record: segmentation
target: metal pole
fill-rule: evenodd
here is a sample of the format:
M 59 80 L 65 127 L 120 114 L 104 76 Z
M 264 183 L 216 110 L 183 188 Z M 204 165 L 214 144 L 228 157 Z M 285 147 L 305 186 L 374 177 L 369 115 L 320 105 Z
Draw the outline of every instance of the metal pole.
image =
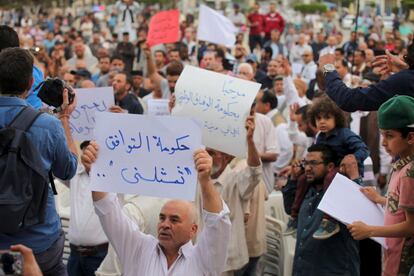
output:
M 356 34 L 357 42 L 358 40 L 358 22 L 360 10 L 360 0 L 357 0 L 357 5 L 355 21 L 355 30 L 354 30 Z M 354 65 L 355 49 L 352 54 L 352 59 L 351 72 L 351 76 L 354 72 L 353 71 Z

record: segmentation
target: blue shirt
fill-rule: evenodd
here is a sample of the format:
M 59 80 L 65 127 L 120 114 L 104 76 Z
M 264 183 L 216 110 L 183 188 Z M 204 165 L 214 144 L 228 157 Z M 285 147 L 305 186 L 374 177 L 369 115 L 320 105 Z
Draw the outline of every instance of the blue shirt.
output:
M 369 151 L 367 146 L 359 136 L 353 132 L 348 128 L 336 128 L 332 131 L 328 137 L 325 133 L 319 133 L 316 139 L 316 144 L 320 144 L 329 145 L 336 155 L 338 161 L 336 165 L 339 165 L 340 162 L 346 155 L 351 154 L 355 155 L 357 161 L 360 174 L 362 175 L 364 171 L 364 161 L 369 155 Z
M 311 185 L 307 192 L 299 210 L 298 219 L 297 236 L 293 268 L 293 276 L 359 276 L 360 272 L 360 264 L 359 257 L 358 242 L 353 239 L 345 225 L 338 222 L 340 226 L 340 232 L 329 238 L 324 240 L 317 240 L 312 237 L 314 233 L 319 227 L 323 218 L 324 213 L 317 208 L 324 194 L 323 188 L 317 189 L 315 185 Z M 283 189 L 283 196 L 285 200 L 292 193 L 294 199 L 295 188 L 297 183 L 296 181 L 289 180 L 287 184 Z
M 42 102 L 38 96 L 37 95 L 39 90 L 38 86 L 43 80 L 44 78 L 43 73 L 37 66 L 33 66 L 33 75 L 34 81 L 32 86 L 29 92 L 29 96 L 25 100 L 34 108 L 38 110 L 42 107 Z M 38 89 L 35 90 L 35 88 L 38 88 Z
M 75 175 L 77 166 L 77 157 L 69 151 L 61 122 L 56 118 L 47 114 L 41 114 L 29 130 L 28 135 L 41 156 L 45 174 L 51 170 L 55 176 L 61 179 L 70 179 Z M 17 233 L 10 235 L 0 234 L 0 249 L 8 249 L 11 245 L 20 243 L 29 247 L 36 253 L 45 251 L 58 239 L 61 229 L 60 219 L 56 211 L 53 193 L 49 186 L 45 223 L 26 228 Z M 6 97 L 0 96 L 0 128 L 5 127 L 16 116 L 23 106 L 28 106 L 26 101 L 16 97 Z
M 343 111 L 352 112 L 359 110 L 364 111 L 373 111 L 378 110 L 382 103 L 396 95 L 406 95 L 414 97 L 414 70 L 404 70 L 392 75 L 388 78 L 366 88 L 356 88 L 352 89 L 347 87 L 340 78 L 336 71 L 328 73 L 325 78 L 326 84 L 326 93 Z

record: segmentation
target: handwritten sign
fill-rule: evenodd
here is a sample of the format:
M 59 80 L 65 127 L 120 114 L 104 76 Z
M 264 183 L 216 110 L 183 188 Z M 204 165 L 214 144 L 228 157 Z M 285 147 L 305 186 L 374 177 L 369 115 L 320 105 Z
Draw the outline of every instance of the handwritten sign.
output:
M 150 22 L 149 29 L 147 37 L 147 42 L 149 46 L 152 46 L 163 43 L 170 43 L 175 42 L 179 40 L 179 10 L 169 10 L 167 11 L 163 11 L 159 12 L 152 17 Z
M 203 144 L 207 146 L 238 157 L 245 157 L 247 152 L 245 120 L 250 111 L 251 106 L 257 93 L 260 88 L 260 84 L 205 70 L 191 66 L 186 66 L 179 78 L 175 88 L 176 104 L 172 112 L 173 115 L 190 117 L 197 120 L 202 127 L 203 140 Z
M 96 113 L 104 112 L 114 105 L 114 95 L 112 87 L 105 87 L 101 88 L 76 89 L 77 105 L 75 109 L 72 113 L 70 117 L 70 126 L 73 137 L 76 140 L 90 140 L 94 139 L 94 134 L 93 132 L 95 124 L 95 117 Z
M 148 103 L 148 115 L 160 116 L 169 115 L 170 115 L 169 104 L 169 100 L 167 99 L 149 99 L 147 105 Z
M 179 118 L 168 116 L 152 116 L 127 114 L 97 113 L 95 133 L 97 142 L 100 148 L 99 156 L 92 168 L 91 174 L 92 190 L 145 195 L 166 198 L 176 198 L 190 200 L 195 200 L 197 177 L 193 159 L 193 154 L 195 150 L 201 147 L 201 129 L 193 120 L 186 118 Z
M 384 212 L 382 208 L 368 199 L 360 190 L 361 186 L 357 184 L 341 174 L 337 173 L 331 184 L 327 190 L 317 208 L 347 225 L 356 221 L 361 221 L 369 225 L 382 226 L 384 225 Z M 384 238 L 374 237 L 372 239 L 381 244 L 385 249 L 386 246 Z

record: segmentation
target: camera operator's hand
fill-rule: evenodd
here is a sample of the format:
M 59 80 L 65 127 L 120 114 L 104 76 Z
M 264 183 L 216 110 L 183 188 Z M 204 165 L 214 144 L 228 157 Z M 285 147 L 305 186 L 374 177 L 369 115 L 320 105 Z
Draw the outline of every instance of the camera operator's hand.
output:
M 63 93 L 63 102 L 61 106 L 61 110 L 59 113 L 59 118 L 69 117 L 70 115 L 76 107 L 77 99 L 75 94 L 74 99 L 72 103 L 70 105 L 69 100 L 69 92 L 67 88 L 64 88 Z
M 75 94 L 74 97 L 73 101 L 70 105 L 69 102 L 69 93 L 67 88 L 64 88 L 63 93 L 63 103 L 60 108 L 61 108 L 61 110 L 58 114 L 58 118 L 60 119 L 65 132 L 65 134 L 67 141 L 68 146 L 70 150 L 73 154 L 77 155 L 77 148 L 73 140 L 69 123 L 69 119 L 71 114 L 75 108 L 76 107 L 77 99 Z
M 33 253 L 32 249 L 20 244 L 16 245 L 12 245 L 10 249 L 15 252 L 19 252 L 22 254 L 23 260 L 23 276 L 39 276 L 43 275 L 37 263 Z

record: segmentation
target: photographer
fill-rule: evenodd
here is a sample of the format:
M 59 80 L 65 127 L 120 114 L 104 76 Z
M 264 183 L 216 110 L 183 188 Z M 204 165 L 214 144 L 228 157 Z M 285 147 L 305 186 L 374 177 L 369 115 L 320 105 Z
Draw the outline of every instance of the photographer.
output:
M 25 133 L 40 156 L 41 164 L 45 175 L 50 171 L 57 177 L 64 180 L 72 178 L 76 172 L 77 164 L 77 151 L 71 135 L 69 124 L 69 117 L 76 105 L 76 100 L 70 103 L 67 89 L 63 89 L 63 103 L 57 118 L 44 113 L 40 114 L 29 129 Z M 66 270 L 62 261 L 64 238 L 59 217 L 56 211 L 52 189 L 48 187 L 47 203 L 43 222 L 30 226 L 22 227 L 16 232 L 10 234 L 0 233 L 0 248 L 5 249 L 14 244 L 23 244 L 31 248 L 44 275 L 51 275 L 55 276 L 66 275 Z M 7 127 L 21 110 L 28 105 L 25 100 L 32 85 L 33 58 L 28 51 L 18 48 L 8 48 L 1 51 L 0 56 L 0 129 Z M 1 223 L 7 223 L 4 217 Z M 33 156 L 34 160 L 39 158 L 39 156 Z

